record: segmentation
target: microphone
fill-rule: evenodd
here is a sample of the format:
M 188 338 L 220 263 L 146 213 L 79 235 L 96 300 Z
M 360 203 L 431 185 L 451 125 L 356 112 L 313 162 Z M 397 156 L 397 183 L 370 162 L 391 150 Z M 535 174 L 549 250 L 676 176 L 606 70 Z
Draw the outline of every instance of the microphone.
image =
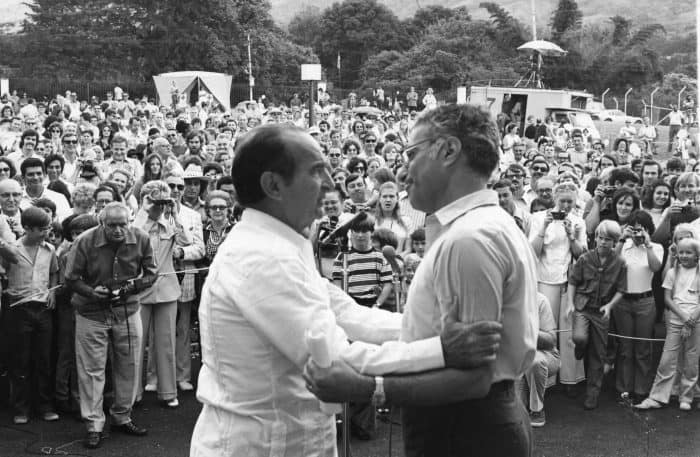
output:
M 363 221 L 367 219 L 367 214 L 364 212 L 360 212 L 354 216 L 349 220 L 341 225 L 338 226 L 320 241 L 321 244 L 327 244 L 339 238 L 345 237 L 351 226 L 355 224 Z
M 399 265 L 397 261 L 397 257 L 395 249 L 391 245 L 387 245 L 382 248 L 382 253 L 390 265 L 395 275 L 400 275 L 400 269 Z

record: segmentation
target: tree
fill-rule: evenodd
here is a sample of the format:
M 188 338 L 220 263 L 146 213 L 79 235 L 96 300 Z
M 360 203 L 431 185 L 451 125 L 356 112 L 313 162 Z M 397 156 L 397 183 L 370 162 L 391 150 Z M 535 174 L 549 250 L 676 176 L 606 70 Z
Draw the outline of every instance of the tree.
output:
M 579 9 L 576 0 L 559 0 L 558 6 L 553 13 L 550 24 L 553 33 L 553 37 L 557 39 L 564 33 L 570 30 L 578 29 L 581 27 L 583 14 Z
M 322 64 L 327 68 L 335 68 L 338 54 L 341 55 L 342 63 L 343 81 L 355 85 L 360 85 L 359 74 L 360 68 L 367 60 L 371 56 L 383 50 L 393 50 L 402 51 L 410 48 L 410 41 L 402 23 L 398 19 L 396 15 L 376 0 L 347 0 L 341 3 L 335 3 L 323 12 L 320 23 L 320 31 L 314 43 L 314 49 Z
M 321 12 L 317 7 L 308 6 L 293 17 L 288 26 L 288 32 L 291 39 L 296 43 L 303 46 L 313 47 L 315 39 L 320 33 Z

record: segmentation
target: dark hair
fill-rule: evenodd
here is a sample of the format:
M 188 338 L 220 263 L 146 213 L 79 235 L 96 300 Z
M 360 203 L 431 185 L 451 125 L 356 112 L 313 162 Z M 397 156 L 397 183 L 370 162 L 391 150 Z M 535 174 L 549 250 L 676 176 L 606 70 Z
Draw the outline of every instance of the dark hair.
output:
M 294 151 L 290 151 L 285 141 L 291 134 L 302 135 L 305 131 L 298 127 L 287 125 L 266 124 L 253 129 L 242 137 L 237 145 L 232 168 L 233 183 L 241 205 L 246 206 L 260 201 L 266 197 L 260 183 L 263 173 L 268 172 L 279 174 L 287 182 L 291 181 L 297 169 Z
M 396 183 L 396 178 L 393 172 L 389 169 L 385 167 L 380 168 L 374 173 L 373 178 L 377 183 L 377 188 L 383 184 L 387 182 L 392 182 Z
M 111 192 L 113 199 L 113 201 L 118 202 L 122 202 L 123 200 L 118 190 L 114 184 L 110 182 L 104 182 L 97 187 L 93 194 L 95 200 L 97 200 L 97 195 L 101 192 Z
M 62 224 L 61 223 L 57 221 L 53 221 L 50 225 L 51 225 L 51 231 L 55 233 L 60 237 L 64 237 L 64 233 Z
M 661 179 L 657 179 L 650 184 L 644 187 L 642 194 L 641 200 L 641 204 L 643 208 L 648 209 L 652 209 L 654 206 L 653 196 L 657 187 L 666 187 L 669 191 L 669 196 L 663 208 L 664 209 L 670 206 L 671 202 L 671 198 L 673 195 L 673 187 Z
M 658 177 L 660 178 L 663 172 L 661 164 L 656 161 L 652 160 L 644 160 L 642 163 L 642 172 L 644 167 L 649 166 L 656 166 L 658 171 Z
M 613 148 L 613 152 L 617 150 L 620 143 L 624 141 L 626 146 L 625 151 L 625 152 L 629 152 L 629 148 L 630 142 L 628 139 L 624 138 L 619 138 L 615 140 Z
M 52 216 L 53 217 L 55 217 L 57 208 L 55 203 L 51 200 L 47 198 L 40 198 L 33 204 L 38 208 L 45 208 L 51 210 Z
M 426 239 L 425 229 L 423 228 L 417 228 L 410 234 L 410 238 L 412 242 L 424 242 Z
M 60 161 L 61 171 L 63 171 L 65 166 L 65 159 L 62 155 L 56 154 L 51 154 L 47 156 L 46 156 L 44 160 L 44 166 L 46 167 L 51 163 L 55 161 Z
M 25 139 L 28 137 L 34 137 L 36 141 L 37 145 L 38 144 L 40 139 L 37 131 L 32 129 L 27 129 L 22 132 L 20 139 L 19 146 L 21 149 L 24 145 Z
M 591 177 L 588 181 L 586 185 L 586 189 L 585 189 L 590 195 L 594 195 L 595 190 L 601 182 L 600 178 L 596 177 Z
M 396 234 L 391 230 L 387 228 L 382 228 L 380 227 L 375 230 L 371 236 L 371 240 L 379 242 L 381 248 L 388 245 L 396 249 L 398 248 L 398 238 Z
M 621 187 L 614 192 L 611 209 L 612 207 L 611 215 L 610 219 L 620 222 L 618 217 L 617 210 L 617 203 L 621 200 L 631 197 L 632 198 L 633 210 L 640 209 L 640 200 L 638 195 L 636 191 L 631 189 L 627 187 Z
M 616 168 L 611 172 L 610 179 L 610 183 L 614 185 L 616 183 L 624 184 L 626 182 L 631 181 L 635 183 L 639 183 L 640 179 L 639 175 L 628 168 L 620 167 L 621 168 Z
M 501 188 L 505 188 L 512 189 L 512 181 L 509 179 L 505 178 L 497 181 L 493 184 L 492 189 L 495 190 Z
M 51 222 L 51 217 L 42 209 L 35 206 L 31 206 L 22 211 L 21 216 L 21 226 L 28 228 L 43 228 L 49 226 Z
M 215 170 L 218 174 L 223 174 L 223 168 L 220 164 L 212 162 L 207 162 L 203 167 L 203 173 L 205 176 L 207 172 L 211 170 Z
M 80 231 L 81 233 L 99 225 L 99 222 L 96 216 L 91 214 L 82 214 L 70 218 L 67 227 L 64 220 L 64 237 L 69 241 L 74 241 L 72 238 L 72 231 Z M 68 229 L 66 232 L 66 226 Z
M 41 167 L 43 173 L 45 173 L 45 169 L 44 162 L 39 158 L 35 157 L 31 157 L 26 159 L 21 163 L 20 167 L 21 171 L 21 175 L 24 177 L 28 168 Z
M 346 167 L 349 172 L 354 173 L 355 168 L 361 163 L 364 167 L 366 173 L 367 169 L 367 162 L 364 158 L 357 156 L 353 156 L 348 162 L 347 167 Z
M 10 170 L 10 174 L 9 177 L 11 178 L 15 177 L 16 173 L 16 169 L 14 164 L 11 160 L 6 157 L 2 156 L 0 156 L 0 162 L 4 163 L 8 166 Z
M 347 138 L 349 139 L 346 139 L 342 146 L 342 151 L 344 156 L 347 156 L 347 150 L 350 145 L 351 145 L 355 146 L 358 154 L 362 151 L 362 147 L 361 146 L 356 140 L 352 138 Z
M 630 215 L 626 223 L 627 224 L 633 226 L 637 224 L 641 225 L 647 231 L 650 236 L 655 232 L 655 226 L 651 217 L 650 214 L 643 210 L 634 210 Z
M 146 183 L 153 180 L 161 179 L 164 174 L 164 166 L 162 158 L 156 153 L 151 153 L 146 157 L 144 161 L 143 170 L 142 183 Z M 160 163 L 161 167 L 160 172 L 158 176 L 153 175 L 150 168 L 150 164 L 153 159 L 157 159 Z
M 373 232 L 375 229 L 375 219 L 371 214 L 367 214 L 365 218 L 361 218 L 353 221 L 350 225 L 349 229 L 355 232 Z
M 232 184 L 233 184 L 233 179 L 230 175 L 225 175 L 218 179 L 216 185 L 216 190 L 220 190 L 223 185 Z
M 681 159 L 677 157 L 673 157 L 669 159 L 668 160 L 666 164 L 666 170 L 674 169 L 678 169 L 683 170 L 684 166 L 684 165 Z
M 350 173 L 345 179 L 345 186 L 347 187 L 348 184 L 357 180 L 359 180 L 363 182 L 364 185 L 364 180 L 361 175 L 360 175 L 356 173 Z
M 423 113 L 416 121 L 416 125 L 429 124 L 433 132 L 445 133 L 457 137 L 461 143 L 461 152 L 467 157 L 467 166 L 484 177 L 490 176 L 499 163 L 500 155 L 498 147 L 499 139 L 498 129 L 489 112 L 477 106 L 469 105 L 447 104 Z

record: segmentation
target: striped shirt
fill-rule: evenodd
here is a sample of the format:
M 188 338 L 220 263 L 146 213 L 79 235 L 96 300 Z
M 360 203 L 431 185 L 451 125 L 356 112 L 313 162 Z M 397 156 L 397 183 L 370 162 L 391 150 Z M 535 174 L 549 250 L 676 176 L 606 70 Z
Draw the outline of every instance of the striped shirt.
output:
M 348 294 L 354 298 L 375 300 L 379 295 L 379 292 L 384 284 L 392 283 L 392 272 L 391 267 L 385 260 L 381 252 L 373 249 L 371 251 L 363 252 L 352 250 L 348 253 Z M 334 261 L 332 272 L 332 279 L 342 281 L 343 277 L 343 270 L 342 257 L 340 254 Z

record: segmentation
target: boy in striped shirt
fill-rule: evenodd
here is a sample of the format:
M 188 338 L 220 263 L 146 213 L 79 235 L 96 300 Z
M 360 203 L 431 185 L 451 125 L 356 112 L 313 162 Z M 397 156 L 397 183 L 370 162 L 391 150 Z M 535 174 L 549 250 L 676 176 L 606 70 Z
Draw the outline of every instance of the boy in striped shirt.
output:
M 359 220 L 350 227 L 350 240 L 352 248 L 348 254 L 348 288 L 347 293 L 360 305 L 371 307 L 381 307 L 391 294 L 392 290 L 392 271 L 390 266 L 385 260 L 381 252 L 373 248 L 371 238 L 374 231 L 375 219 L 369 216 L 363 220 Z M 343 268 L 342 253 L 334 261 L 332 272 L 332 278 L 335 284 L 342 288 L 343 274 Z

